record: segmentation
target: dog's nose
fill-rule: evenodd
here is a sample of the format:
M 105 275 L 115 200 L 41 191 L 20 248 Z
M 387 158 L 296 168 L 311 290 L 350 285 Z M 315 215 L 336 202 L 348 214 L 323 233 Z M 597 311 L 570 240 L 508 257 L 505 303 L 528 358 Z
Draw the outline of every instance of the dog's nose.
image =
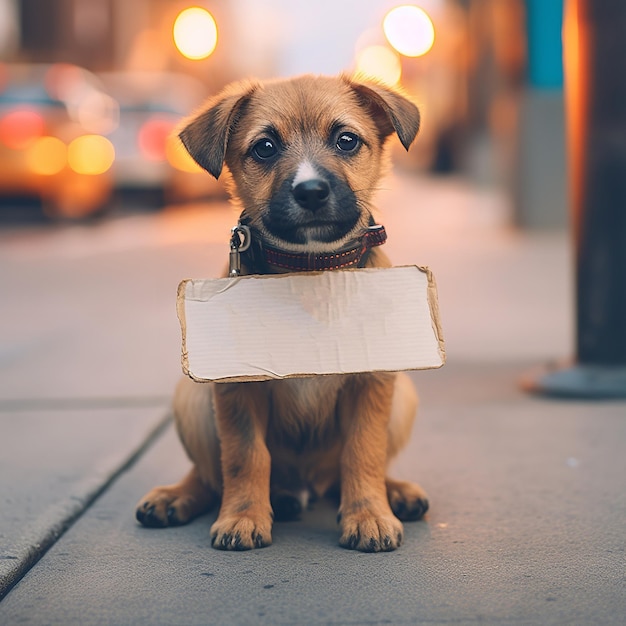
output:
M 311 179 L 299 183 L 294 187 L 292 192 L 297 203 L 302 207 L 311 211 L 315 211 L 324 205 L 328 199 L 330 194 L 330 186 L 325 180 L 319 179 Z

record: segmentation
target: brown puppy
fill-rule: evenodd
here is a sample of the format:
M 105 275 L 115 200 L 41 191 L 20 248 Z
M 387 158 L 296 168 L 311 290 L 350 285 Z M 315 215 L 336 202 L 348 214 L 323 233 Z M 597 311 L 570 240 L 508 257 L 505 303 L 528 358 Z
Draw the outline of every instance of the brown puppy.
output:
M 175 393 L 174 410 L 179 435 L 195 467 L 179 484 L 152 489 L 138 504 L 137 519 L 147 527 L 182 524 L 222 502 L 219 515 L 210 532 L 215 549 L 242 550 L 271 544 L 272 519 L 298 518 L 309 493 L 319 497 L 332 489 L 339 490 L 340 545 L 364 551 L 390 551 L 401 545 L 403 530 L 400 520 L 420 519 L 429 507 L 426 495 L 418 485 L 386 478 L 386 465 L 408 439 L 417 406 L 417 396 L 406 374 L 372 373 L 257 382 L 204 384 L 182 379 Z M 230 172 L 230 193 L 242 211 L 240 221 L 252 230 L 252 247 L 242 255 L 243 273 L 270 273 L 301 269 L 333 269 L 346 266 L 390 266 L 388 259 L 364 234 L 373 223 L 371 198 L 387 162 L 384 143 L 394 131 L 407 150 L 419 130 L 419 110 L 403 95 L 380 84 L 357 82 L 349 78 L 306 77 L 266 83 L 240 83 L 227 88 L 187 123 L 180 137 L 194 159 L 216 178 L 225 164 Z

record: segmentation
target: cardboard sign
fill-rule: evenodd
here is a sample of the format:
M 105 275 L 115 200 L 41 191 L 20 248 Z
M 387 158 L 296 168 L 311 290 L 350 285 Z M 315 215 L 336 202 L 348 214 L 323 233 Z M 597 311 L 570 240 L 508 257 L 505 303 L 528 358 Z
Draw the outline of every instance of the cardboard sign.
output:
M 185 280 L 179 284 L 177 306 L 182 332 L 182 370 L 196 381 L 254 381 L 318 375 L 439 368 L 445 363 L 445 350 L 440 326 L 435 282 L 429 268 L 407 266 L 391 268 L 372 268 L 272 275 L 255 275 L 221 279 Z

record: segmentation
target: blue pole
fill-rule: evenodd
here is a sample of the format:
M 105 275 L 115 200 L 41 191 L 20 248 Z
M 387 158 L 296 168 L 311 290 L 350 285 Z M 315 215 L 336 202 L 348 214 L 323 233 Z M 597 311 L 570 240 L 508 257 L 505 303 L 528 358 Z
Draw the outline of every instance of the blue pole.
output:
M 531 87 L 539 89 L 561 89 L 563 84 L 562 42 L 561 36 L 563 13 L 563 0 L 526 0 L 526 24 L 528 59 L 528 81 Z

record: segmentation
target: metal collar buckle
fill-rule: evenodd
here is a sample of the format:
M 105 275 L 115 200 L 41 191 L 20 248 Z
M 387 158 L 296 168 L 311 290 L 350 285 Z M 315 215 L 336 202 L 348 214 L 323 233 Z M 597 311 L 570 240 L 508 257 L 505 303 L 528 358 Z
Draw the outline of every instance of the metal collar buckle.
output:
M 251 244 L 251 232 L 249 227 L 241 224 L 239 224 L 231 229 L 231 234 L 229 260 L 229 276 L 234 277 L 239 276 L 241 272 L 241 263 L 240 254 L 248 249 Z

